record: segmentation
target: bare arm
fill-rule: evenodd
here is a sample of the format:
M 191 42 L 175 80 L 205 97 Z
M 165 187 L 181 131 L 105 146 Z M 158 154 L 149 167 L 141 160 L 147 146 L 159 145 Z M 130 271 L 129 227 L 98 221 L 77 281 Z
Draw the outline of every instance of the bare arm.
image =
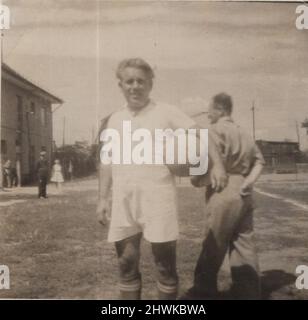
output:
M 111 165 L 106 165 L 100 164 L 99 169 L 99 200 L 103 199 L 107 199 L 109 197 L 112 183 L 112 172 Z
M 209 171 L 211 183 L 213 189 L 218 192 L 222 190 L 227 184 L 227 176 L 225 168 L 223 164 L 222 157 L 218 147 L 210 132 L 209 131 L 208 140 L 208 145 L 209 167 L 210 173 Z M 192 182 L 196 187 L 198 184 L 198 177 L 194 177 L 193 179 L 192 177 Z M 196 127 L 197 131 L 197 135 L 200 140 L 200 127 Z M 200 151 L 199 149 L 198 152 Z
M 109 208 L 109 197 L 111 192 L 112 180 L 112 172 L 111 165 L 106 165 L 100 164 L 99 169 L 99 185 L 98 204 L 97 209 L 96 211 L 98 215 L 98 219 L 101 224 L 104 225 L 107 223 L 108 219 L 107 217 L 110 209 Z
M 240 192 L 243 196 L 251 194 L 252 188 L 254 184 L 257 180 L 261 174 L 263 168 L 263 164 L 257 162 L 252 169 L 250 173 L 245 179 L 241 187 L 241 191 Z
M 217 145 L 210 133 L 209 136 L 209 141 L 208 145 L 209 150 L 210 170 L 210 174 L 211 184 L 213 189 L 218 192 L 225 188 L 227 184 L 228 180 L 226 170 L 223 163 L 221 154 Z
M 264 158 L 260 150 L 256 144 L 255 143 L 253 148 L 254 156 L 254 164 L 249 174 L 245 179 L 241 187 L 240 194 L 243 196 L 251 194 L 254 183 L 256 182 L 260 175 L 265 164 Z

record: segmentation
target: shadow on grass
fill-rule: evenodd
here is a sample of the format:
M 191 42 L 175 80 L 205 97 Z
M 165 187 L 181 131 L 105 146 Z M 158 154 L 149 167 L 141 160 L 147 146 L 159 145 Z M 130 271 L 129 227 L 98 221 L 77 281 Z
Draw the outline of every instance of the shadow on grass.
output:
M 268 300 L 271 298 L 271 294 L 276 291 L 295 282 L 296 278 L 293 274 L 288 273 L 283 270 L 276 269 L 274 270 L 268 270 L 263 272 L 261 276 L 261 300 Z M 231 287 L 229 290 L 219 292 L 215 297 L 211 297 L 210 300 L 231 300 L 246 299 L 244 298 L 239 298 L 236 294 Z
M 286 272 L 283 270 L 275 269 L 273 270 L 268 270 L 263 272 L 261 277 L 262 293 L 262 299 L 266 300 L 270 298 L 272 292 L 276 291 L 283 287 L 288 285 L 294 283 L 296 279 L 295 275 Z
M 293 274 L 285 272 L 284 270 L 275 269 L 273 270 L 269 270 L 262 272 L 261 279 L 261 300 L 268 300 L 271 298 L 271 294 L 276 291 L 282 288 L 295 282 L 296 278 Z M 219 300 L 232 300 L 236 298 L 232 289 L 222 292 L 220 292 L 217 298 Z

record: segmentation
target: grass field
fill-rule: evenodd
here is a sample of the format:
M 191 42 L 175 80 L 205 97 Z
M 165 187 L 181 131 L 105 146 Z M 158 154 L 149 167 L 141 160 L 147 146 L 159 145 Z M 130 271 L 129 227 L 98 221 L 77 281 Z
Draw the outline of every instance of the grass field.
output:
M 303 203 L 308 204 L 308 181 L 288 181 L 287 183 L 284 181 L 276 181 L 271 183 L 265 182 L 258 183 L 258 184 L 264 191 L 269 192 L 285 197 L 290 198 L 294 200 L 299 201 Z
M 117 298 L 117 262 L 113 246 L 106 242 L 107 228 L 101 227 L 96 220 L 95 210 L 97 197 L 95 179 L 69 185 L 63 195 L 52 195 L 48 200 L 37 200 L 34 195 L 25 196 L 26 202 L 0 208 L 0 235 L 1 249 L 0 264 L 8 265 L 10 269 L 11 290 L 0 290 L 0 298 L 34 298 L 113 299 Z M 282 203 L 279 199 L 273 199 L 260 195 L 256 195 L 257 209 L 255 213 L 255 223 L 257 244 L 259 249 L 264 295 L 265 299 L 308 299 L 307 291 L 297 290 L 294 286 L 295 279 L 294 272 L 298 264 L 308 264 L 307 246 L 308 242 L 308 213 L 289 204 Z M 203 223 L 202 210 L 204 206 L 203 191 L 182 185 L 179 189 L 180 225 L 181 234 L 178 246 L 178 271 L 181 283 L 181 293 L 191 285 L 193 269 L 201 246 Z M 149 245 L 143 241 L 141 268 L 143 275 L 143 299 L 156 299 L 155 280 L 155 270 Z M 219 278 L 219 287 L 226 291 L 230 285 L 228 263 L 226 259 Z

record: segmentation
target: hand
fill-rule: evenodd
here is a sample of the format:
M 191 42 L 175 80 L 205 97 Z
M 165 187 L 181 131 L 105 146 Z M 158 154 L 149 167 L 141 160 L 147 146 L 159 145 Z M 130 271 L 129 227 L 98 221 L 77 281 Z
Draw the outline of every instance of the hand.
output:
M 108 200 L 106 199 L 102 199 L 100 200 L 99 200 L 96 211 L 98 218 L 98 222 L 103 225 L 105 225 L 108 223 L 109 219 L 110 208 L 109 207 Z
M 223 190 L 226 186 L 228 182 L 228 178 L 224 168 L 214 165 L 210 172 L 210 177 L 212 188 L 215 192 L 219 192 Z
M 244 181 L 240 188 L 240 195 L 242 196 L 246 196 L 251 195 L 253 186 L 253 183 L 247 182 L 249 181 Z
M 205 175 L 199 175 L 191 176 L 190 181 L 193 186 L 198 188 L 206 186 L 211 184 L 209 180 L 209 175 L 207 174 L 203 174 Z
M 191 184 L 195 187 L 200 187 L 201 185 L 202 180 L 202 176 L 199 176 L 195 175 L 197 176 L 192 176 L 190 179 Z

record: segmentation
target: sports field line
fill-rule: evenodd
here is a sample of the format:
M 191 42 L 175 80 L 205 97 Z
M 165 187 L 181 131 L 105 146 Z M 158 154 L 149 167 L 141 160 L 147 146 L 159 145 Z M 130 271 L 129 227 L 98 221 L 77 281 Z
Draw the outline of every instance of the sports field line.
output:
M 255 191 L 260 194 L 276 199 L 281 200 L 287 203 L 289 203 L 301 209 L 306 210 L 308 211 L 308 205 L 304 204 L 293 199 L 284 197 L 279 195 L 270 193 L 263 191 L 258 188 L 254 188 Z

